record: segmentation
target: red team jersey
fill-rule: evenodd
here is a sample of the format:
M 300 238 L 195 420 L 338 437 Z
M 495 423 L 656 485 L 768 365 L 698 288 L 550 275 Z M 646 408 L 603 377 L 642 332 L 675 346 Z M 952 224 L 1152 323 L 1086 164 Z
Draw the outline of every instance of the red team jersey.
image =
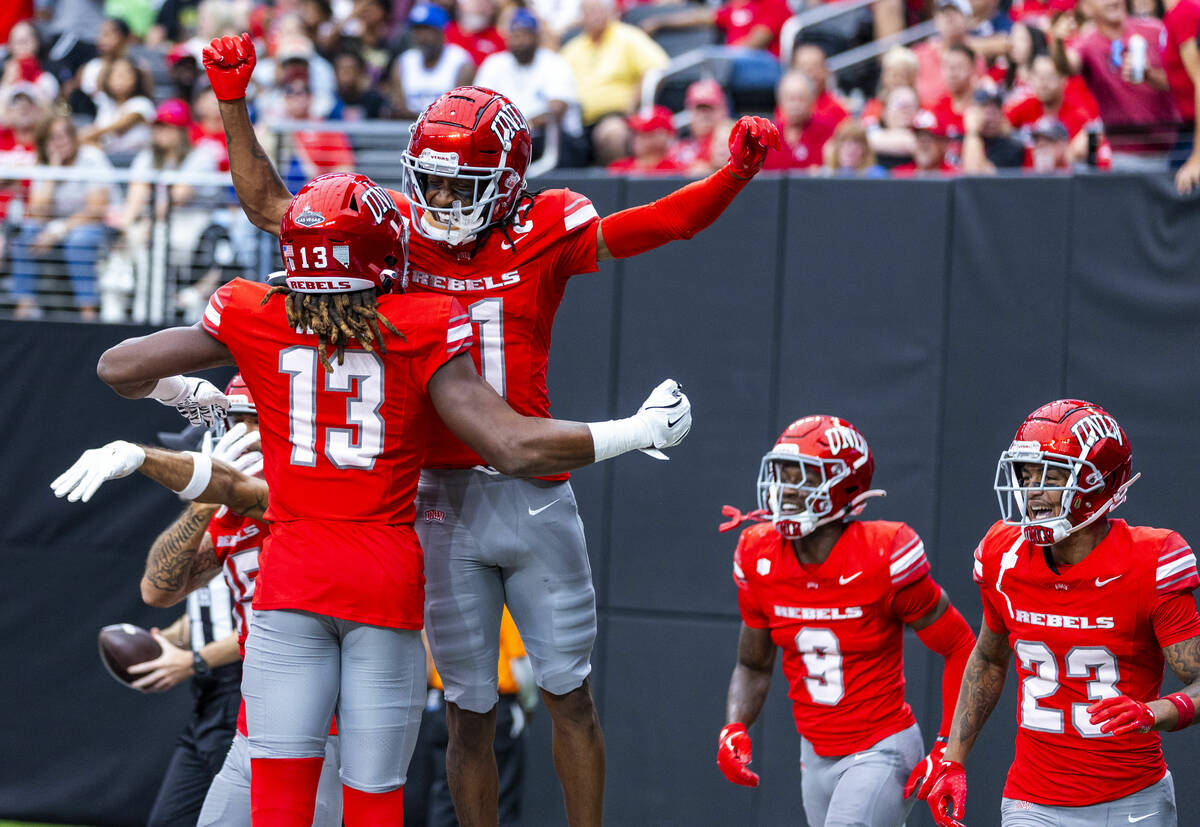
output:
M 234 612 L 240 648 L 244 657 L 244 646 L 248 629 L 255 582 L 259 571 L 258 557 L 265 539 L 269 533 L 269 524 L 236 514 L 222 506 L 210 520 L 207 532 L 213 544 L 216 557 L 221 564 L 224 578 L 230 589 L 234 599 Z
M 213 294 L 201 325 L 230 350 L 256 402 L 270 499 L 266 517 L 273 527 L 262 553 L 254 600 L 255 609 L 297 609 L 375 625 L 416 629 L 423 627 L 423 557 L 412 526 L 417 482 L 430 427 L 437 418 L 425 388 L 436 370 L 474 343 L 463 308 L 451 297 L 388 294 L 378 297 L 378 308 L 404 336 L 383 330 L 386 355 L 348 346 L 344 363 L 328 374 L 317 355 L 317 335 L 288 327 L 281 295 L 261 305 L 268 285 L 236 279 Z
M 546 378 L 553 322 L 569 276 L 597 271 L 596 210 L 587 197 L 565 189 L 554 189 L 522 201 L 506 236 L 498 227 L 491 230 L 472 258 L 460 260 L 443 246 L 414 232 L 409 237 L 410 292 L 430 291 L 454 296 L 467 310 L 479 347 L 471 352 L 481 374 L 518 414 L 549 418 L 550 406 Z M 487 463 L 437 421 L 424 468 L 466 468 Z M 390 193 L 406 217 L 410 206 L 400 193 Z M 566 473 L 549 479 L 567 479 Z
M 1109 534 L 1082 562 L 1052 571 L 1044 551 L 1023 540 L 1020 527 L 995 523 L 975 551 L 974 577 L 981 589 L 985 621 L 991 632 L 1005 636 L 1014 652 L 1019 690 L 1015 758 L 1005 786 L 1004 797 L 1054 806 L 1086 806 L 1122 798 L 1158 782 L 1167 772 L 1157 732 L 1119 736 L 1101 735 L 1099 725 L 1091 725 L 1086 708 L 1096 700 L 1123 694 L 1145 703 L 1159 697 L 1164 661 L 1162 648 L 1200 634 L 1200 622 L 1191 593 L 1199 584 L 1194 554 L 1179 534 L 1163 529 L 1130 526 L 1121 520 L 1111 520 Z
M 942 591 L 931 580 L 922 541 L 909 525 L 897 522 L 865 521 L 849 523 L 824 563 L 812 568 L 798 562 L 792 546 L 768 523 L 753 526 L 740 533 L 733 569 L 742 619 L 748 627 L 770 630 L 772 640 L 783 652 L 783 665 L 798 731 L 821 756 L 841 756 L 858 752 L 916 723 L 911 709 L 904 699 L 902 648 L 904 624 L 918 619 L 937 606 Z

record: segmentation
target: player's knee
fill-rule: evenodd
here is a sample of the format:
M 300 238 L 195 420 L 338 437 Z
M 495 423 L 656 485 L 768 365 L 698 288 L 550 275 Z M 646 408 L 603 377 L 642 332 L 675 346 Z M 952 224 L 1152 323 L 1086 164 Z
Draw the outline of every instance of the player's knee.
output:
M 575 687 L 564 692 L 555 692 L 543 686 L 542 697 L 555 726 L 569 726 L 579 728 L 598 726 L 598 717 L 590 689 L 590 683 L 585 679 L 578 682 Z
M 482 712 L 470 710 L 453 703 L 448 703 L 446 709 L 446 720 L 451 748 L 470 750 L 477 749 L 491 750 L 495 734 L 496 712 L 495 702 L 488 710 Z
M 260 735 L 249 737 L 249 753 L 251 758 L 282 758 L 286 759 L 325 758 L 325 734 L 317 737 L 303 736 Z

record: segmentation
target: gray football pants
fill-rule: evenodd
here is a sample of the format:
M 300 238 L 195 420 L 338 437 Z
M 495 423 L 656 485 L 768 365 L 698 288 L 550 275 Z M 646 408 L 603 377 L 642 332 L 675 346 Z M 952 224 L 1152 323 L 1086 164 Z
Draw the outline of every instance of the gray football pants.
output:
M 251 827 L 250 775 L 251 771 L 249 744 L 247 737 L 238 732 L 232 743 L 223 766 L 210 787 L 197 823 L 197 827 Z M 339 776 L 339 758 L 338 737 L 330 735 L 327 739 L 324 761 L 319 783 L 312 827 L 342 827 L 342 791 Z
M 1139 827 L 1177 827 L 1177 815 L 1172 775 L 1168 772 L 1160 781 L 1128 796 L 1100 804 L 1078 807 L 1050 806 L 1003 797 L 1001 808 L 1002 827 L 1128 827 L 1135 824 Z
M 419 631 L 375 626 L 299 611 L 254 611 L 246 647 L 242 690 L 246 706 L 251 758 L 306 758 L 323 756 L 335 706 L 337 710 L 342 780 L 347 786 L 369 793 L 387 792 L 402 787 L 415 744 L 426 693 L 425 654 Z
M 498 639 L 503 607 L 507 604 L 524 642 L 539 687 L 560 696 L 580 687 L 591 671 L 590 658 L 597 631 L 595 597 L 582 525 L 570 483 L 513 478 L 482 469 L 422 471 L 417 500 L 416 530 L 424 552 L 426 583 L 426 632 L 434 660 L 444 683 L 446 701 L 471 712 L 485 713 L 497 703 Z
M 903 788 L 912 770 L 925 754 L 919 727 L 915 724 L 904 730 L 882 739 L 867 749 L 845 756 L 823 757 L 816 754 L 808 740 L 802 738 L 801 764 L 803 773 L 801 779 L 803 803 L 809 827 L 901 827 L 917 798 L 903 799 Z

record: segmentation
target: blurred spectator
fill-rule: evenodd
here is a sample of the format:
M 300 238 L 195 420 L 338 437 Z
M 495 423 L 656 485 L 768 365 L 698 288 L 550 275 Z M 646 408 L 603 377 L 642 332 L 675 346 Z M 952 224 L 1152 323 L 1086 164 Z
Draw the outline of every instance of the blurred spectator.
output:
M 1010 122 L 1017 128 L 1028 127 L 1047 117 L 1056 122 L 1061 122 L 1068 131 L 1070 141 L 1071 161 L 1082 161 L 1086 159 L 1088 138 L 1084 128 L 1094 120 L 1093 116 L 1080 102 L 1068 100 L 1066 80 L 1048 55 L 1039 55 L 1032 62 L 1029 78 L 1030 94 L 1019 98 L 1007 108 L 1006 114 Z
M 159 6 L 154 22 L 145 38 L 146 45 L 153 48 L 161 48 L 163 44 L 180 43 L 186 40 L 196 24 L 198 1 L 194 0 L 163 0 Z
M 891 171 L 893 176 L 898 178 L 920 176 L 956 174 L 961 170 L 947 159 L 947 151 L 949 144 L 949 134 L 945 125 L 941 124 L 933 113 L 923 109 L 914 120 L 913 127 L 916 134 L 913 161 L 896 167 Z
M 915 89 L 902 85 L 889 92 L 879 125 L 868 129 L 868 140 L 876 156 L 877 162 L 886 169 L 891 169 L 911 162 L 916 147 L 916 134 L 912 126 L 920 109 Z
M 298 77 L 305 79 L 312 92 L 311 110 L 315 117 L 326 117 L 334 105 L 335 83 L 334 72 L 331 64 L 316 52 L 312 42 L 305 33 L 302 20 L 297 13 L 280 16 L 276 24 L 277 39 L 273 40 L 269 59 L 260 57 L 253 78 L 263 91 L 255 100 L 259 117 L 280 118 L 285 107 L 279 90 L 288 82 Z
M 664 107 L 655 106 L 648 115 L 634 115 L 627 118 L 632 135 L 632 157 L 621 159 L 609 164 L 607 168 L 610 173 L 658 173 L 667 174 L 684 172 L 685 168 L 671 157 L 669 151 L 675 135 L 671 112 Z
M 360 54 L 367 66 L 369 80 L 373 86 L 382 81 L 393 60 L 394 52 L 390 45 L 392 5 L 392 0 L 355 0 L 351 15 L 338 24 L 343 50 L 353 50 Z
M 1069 146 L 1069 133 L 1067 127 L 1053 117 L 1045 117 L 1035 123 L 1031 131 L 1032 146 L 1028 153 L 1024 165 L 1026 169 L 1039 173 L 1049 173 L 1070 170 L 1072 165 Z
M 790 70 L 782 76 L 777 86 L 778 126 L 782 141 L 782 149 L 768 151 L 763 169 L 772 170 L 805 169 L 822 166 L 823 161 L 823 147 L 833 132 L 834 125 L 814 115 L 815 93 L 812 81 L 804 74 L 796 70 Z
M 80 69 L 75 79 L 77 88 L 85 95 L 92 99 L 100 90 L 100 79 L 105 70 L 109 67 L 114 59 L 127 56 L 130 43 L 134 42 L 128 25 L 122 20 L 114 18 L 105 18 L 101 24 L 95 40 L 96 56 L 86 62 Z
M 887 176 L 887 171 L 876 162 L 874 153 L 867 139 L 867 132 L 861 123 L 853 119 L 848 119 L 841 122 L 824 149 L 825 156 L 824 173 L 839 177 L 855 177 L 882 178 Z
M 728 140 L 733 124 L 730 119 L 727 102 L 720 84 L 709 77 L 694 82 L 687 87 L 685 98 L 685 107 L 690 117 L 688 125 L 688 137 L 677 140 L 670 150 L 671 157 L 691 175 L 708 175 L 725 164 L 729 157 Z
M 459 46 L 446 42 L 445 31 L 449 23 L 449 16 L 441 7 L 423 0 L 412 7 L 409 18 L 409 36 L 413 46 L 402 53 L 394 65 L 392 77 L 393 91 L 393 115 L 406 119 L 415 119 L 435 100 L 442 94 L 457 86 L 469 84 L 474 73 L 474 64 L 469 54 Z
M 935 0 L 934 20 L 939 34 L 917 45 L 912 49 L 918 59 L 918 74 L 916 88 L 921 104 L 927 108 L 932 106 L 947 93 L 941 64 L 943 55 L 949 48 L 960 45 L 969 45 L 969 32 L 973 10 L 968 0 Z M 977 59 L 976 74 L 981 75 L 987 70 L 982 59 Z
M 875 97 L 867 101 L 859 117 L 864 125 L 869 127 L 879 122 L 883 112 L 884 104 L 892 90 L 901 87 L 915 88 L 918 70 L 918 60 L 916 54 L 909 48 L 902 46 L 893 46 L 881 57 L 881 69 L 879 86 Z
M 817 94 L 814 106 L 814 115 L 836 125 L 848 117 L 848 111 L 829 88 L 829 79 L 830 75 L 824 50 L 818 45 L 809 43 L 798 46 L 793 53 L 791 67 L 804 73 L 812 82 Z
M 1200 29 L 1200 0 L 1164 0 L 1166 9 L 1163 21 L 1167 37 L 1162 57 L 1168 83 L 1178 114 L 1189 129 L 1184 129 L 1174 153 L 1173 163 L 1183 162 L 1176 176 L 1176 183 L 1181 193 L 1188 193 L 1200 183 L 1200 127 L 1196 117 L 1196 99 L 1200 76 L 1200 50 L 1197 43 L 1197 34 Z
M 192 106 L 194 122 L 190 129 L 190 137 L 193 145 L 207 144 L 216 158 L 218 170 L 229 171 L 228 153 L 219 106 L 215 93 L 209 87 L 205 87 L 194 96 Z
M 81 142 L 100 145 L 108 154 L 133 154 L 148 146 L 150 139 L 150 124 L 155 118 L 155 108 L 151 97 L 152 91 L 135 64 L 129 57 L 115 57 L 100 75 L 99 90 L 94 97 L 98 113 L 91 126 L 83 130 L 80 136 Z
M 952 138 L 961 136 L 964 130 L 963 117 L 966 109 L 972 102 L 976 86 L 976 55 L 970 47 L 964 44 L 957 44 L 946 49 L 942 57 L 942 71 L 946 93 L 929 108 L 938 119 L 941 124 L 950 130 Z
M 0 95 L 5 94 L 6 90 L 13 85 L 21 82 L 32 83 L 40 89 L 44 98 L 52 100 L 58 96 L 59 84 L 53 75 L 43 70 L 39 57 L 41 43 L 39 34 L 30 22 L 24 21 L 12 26 L 7 42 L 7 56 L 0 74 Z
M 96 319 L 98 301 L 95 279 L 95 265 L 98 251 L 105 234 L 104 219 L 112 193 L 112 184 L 86 181 L 38 181 L 33 184 L 23 221 L 12 251 L 12 293 L 16 303 L 15 318 L 33 318 L 41 316 L 35 294 L 40 263 L 51 260 L 51 250 L 59 249 L 73 286 L 76 305 L 84 321 Z M 35 138 L 38 164 L 42 166 L 75 168 L 92 172 L 112 169 L 109 160 L 99 148 L 80 144 L 73 121 L 68 114 L 56 114 L 39 124 Z
M 581 23 L 582 14 L 581 7 L 581 0 L 529 0 L 527 6 L 539 20 L 543 27 L 544 46 L 557 50 L 560 46 L 563 35 Z
M 335 103 L 329 115 L 330 120 L 355 121 L 380 118 L 387 104 L 384 97 L 374 89 L 367 71 L 366 63 L 359 52 L 350 50 L 339 52 L 334 58 L 335 88 Z
M 506 46 L 504 37 L 496 25 L 497 9 L 495 0 L 459 0 L 457 18 L 449 23 L 446 29 L 446 42 L 459 46 L 469 53 L 473 62 L 478 67 L 490 55 L 503 51 Z
M 645 73 L 670 62 L 666 52 L 638 28 L 616 20 L 613 0 L 581 0 L 583 32 L 564 45 L 560 52 L 574 73 L 584 127 L 598 164 L 605 165 L 624 155 L 629 133 L 623 117 L 634 110 L 640 101 L 640 84 Z
M 582 146 L 582 127 L 572 71 L 564 59 L 550 49 L 539 46 L 539 23 L 530 11 L 517 7 L 511 14 L 507 23 L 506 50 L 488 57 L 480 67 L 475 80 L 478 85 L 496 90 L 510 98 L 527 119 L 533 131 L 535 157 L 542 154 L 546 125 L 552 121 L 560 126 L 560 145 L 559 166 L 578 166 L 586 163 L 586 148 Z
M 10 88 L 5 99 L 0 99 L 0 166 L 14 167 L 33 166 L 36 162 L 36 127 L 46 114 L 48 107 L 40 98 L 40 90 L 31 84 L 17 84 Z M 0 224 L 9 217 L 10 206 L 15 199 L 26 200 L 30 181 L 6 181 L 0 180 Z M 3 258 L 4 234 L 0 231 L 0 258 Z
M 1008 36 L 1013 25 L 1008 13 L 1001 5 L 999 0 L 970 0 L 972 12 L 969 28 L 970 44 L 977 54 L 987 60 L 1002 56 L 1008 52 Z
M 653 16 L 644 20 L 641 25 L 644 31 L 650 35 L 667 28 L 684 28 L 700 26 L 715 26 L 721 30 L 727 45 L 766 50 L 778 59 L 780 52 L 779 36 L 783 24 L 792 14 L 786 0 L 730 0 L 718 8 L 712 8 L 705 5 L 693 6 L 685 10 Z
M 1023 23 L 1015 23 L 1010 33 L 1008 53 L 1006 59 L 1007 64 L 1003 84 L 1004 88 L 1010 95 L 1023 96 L 1031 93 L 1031 75 L 1033 61 L 1039 56 L 1049 54 L 1049 48 L 1044 32 L 1037 28 Z
M 185 45 L 177 45 L 170 50 L 166 56 L 166 62 L 173 96 L 188 101 L 192 100 L 196 92 L 196 88 L 201 76 L 201 71 L 195 55 Z
M 1160 125 L 1178 123 L 1178 115 L 1170 94 L 1159 48 L 1166 36 L 1162 23 L 1154 19 L 1128 17 L 1124 0 L 1092 0 L 1093 28 L 1071 43 L 1067 42 L 1074 32 L 1074 17 L 1066 13 L 1058 17 L 1053 27 L 1054 43 L 1052 53 L 1060 71 L 1066 74 L 1081 74 L 1097 102 L 1100 116 L 1113 143 L 1113 170 L 1150 171 L 1166 169 L 1168 153 L 1176 137 L 1176 129 Z M 1138 52 L 1142 55 L 1141 77 L 1137 77 Z
M 305 32 L 319 54 L 330 59 L 338 45 L 340 33 L 333 21 L 333 9 L 329 0 L 299 0 L 295 7 L 304 26 Z
M 147 35 L 150 29 L 154 25 L 157 9 L 157 3 L 153 0 L 104 0 L 104 10 L 106 16 L 122 19 L 129 27 L 131 31 L 139 40 Z
M 43 0 L 35 0 L 35 4 L 38 8 L 42 31 L 49 36 L 56 37 L 67 35 L 84 42 L 93 42 L 104 17 L 102 0 L 54 0 L 50 3 Z M 45 19 L 45 10 L 49 10 L 49 19 Z
M 976 174 L 993 174 L 998 169 L 1020 169 L 1025 163 L 1025 144 L 1012 134 L 1012 126 L 1003 113 L 1002 98 L 999 91 L 980 89 L 975 92 L 974 103 L 964 112 L 964 127 L 962 149 L 963 168 L 965 172 Z
M 330 172 L 351 171 L 354 165 L 354 152 L 343 132 L 301 130 L 292 133 L 292 156 L 280 170 L 288 189 L 295 191 L 316 176 Z M 307 81 L 302 78 L 294 78 L 283 87 L 284 117 L 291 120 L 318 120 L 311 111 L 312 93 Z

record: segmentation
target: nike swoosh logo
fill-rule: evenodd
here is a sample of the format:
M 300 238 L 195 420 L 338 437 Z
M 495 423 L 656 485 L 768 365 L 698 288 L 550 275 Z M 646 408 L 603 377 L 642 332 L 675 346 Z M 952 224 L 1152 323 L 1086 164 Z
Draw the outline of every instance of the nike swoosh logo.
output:
M 674 420 L 668 420 L 667 425 L 668 428 L 672 428 L 685 417 L 682 416 Z
M 853 760 L 857 761 L 863 758 L 876 754 L 877 751 L 870 751 L 866 752 L 857 753 L 853 756 Z
M 1158 814 L 1158 810 L 1149 814 L 1142 816 L 1136 818 L 1129 814 L 1127 817 L 1129 823 L 1137 823 L 1149 818 L 1154 815 Z
M 562 498 L 557 498 L 557 499 L 537 509 L 526 507 L 530 516 L 536 516 L 544 511 L 558 502 Z
M 1095 585 L 1098 587 L 1102 587 L 1107 584 L 1116 580 L 1123 576 L 1121 574 L 1102 580 L 1098 576 L 1095 580 Z
M 839 576 L 839 585 L 845 585 L 851 582 L 856 579 L 863 574 L 863 571 L 859 571 L 847 577 L 845 576 Z

